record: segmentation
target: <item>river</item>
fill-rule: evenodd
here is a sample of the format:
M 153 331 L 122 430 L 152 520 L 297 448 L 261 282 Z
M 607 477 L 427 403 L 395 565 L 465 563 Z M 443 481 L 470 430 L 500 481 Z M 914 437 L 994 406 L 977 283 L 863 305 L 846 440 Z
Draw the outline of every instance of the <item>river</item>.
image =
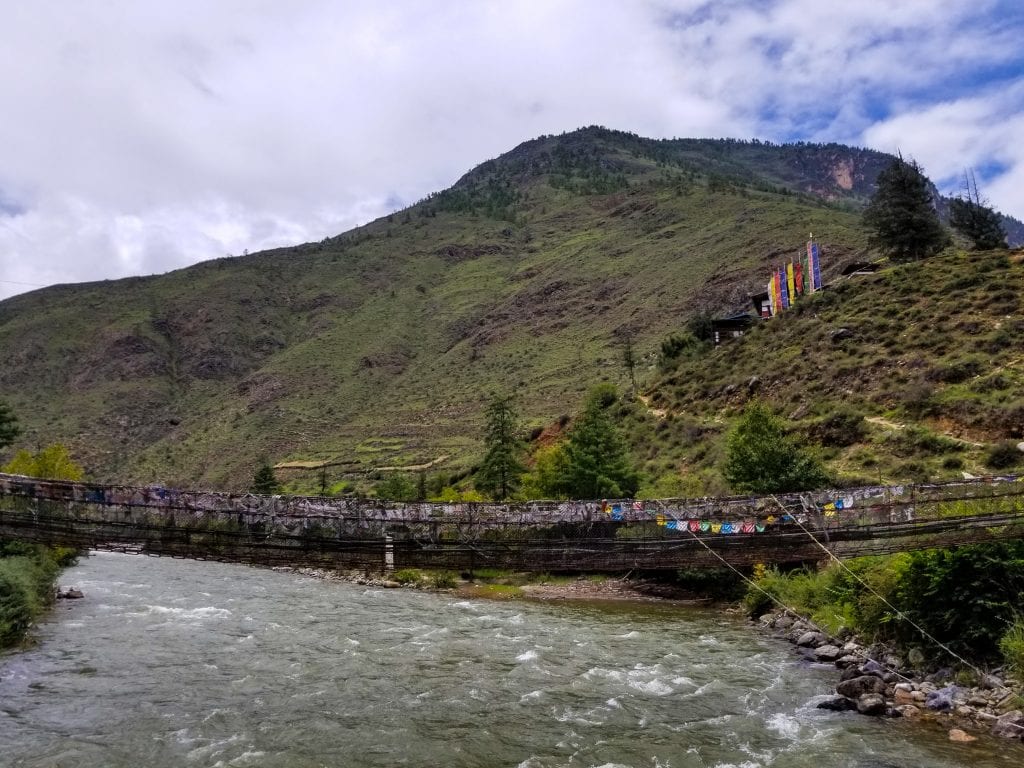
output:
M 951 744 L 943 730 L 928 725 L 825 712 L 812 705 L 836 683 L 836 670 L 799 660 L 788 644 L 761 635 L 741 618 L 714 611 L 665 605 L 466 601 L 448 594 L 377 589 L 242 566 L 101 553 L 83 560 L 60 580 L 83 588 L 87 599 L 62 602 L 38 631 L 38 647 L 0 657 L 0 765 L 37 767 L 305 766 L 581 766 L 789 768 L 1019 766 L 1024 752 L 989 740 L 967 745 Z

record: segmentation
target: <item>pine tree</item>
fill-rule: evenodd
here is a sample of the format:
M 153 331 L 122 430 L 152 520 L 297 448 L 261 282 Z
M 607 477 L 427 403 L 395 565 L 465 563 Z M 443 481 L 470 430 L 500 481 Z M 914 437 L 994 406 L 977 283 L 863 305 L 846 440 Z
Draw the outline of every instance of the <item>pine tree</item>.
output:
M 632 497 L 640 486 L 637 473 L 632 469 L 626 445 L 611 417 L 608 407 L 615 402 L 615 398 L 609 399 L 607 388 L 602 387 L 592 390 L 583 411 L 572 428 L 568 441 L 565 445 L 564 479 L 562 485 L 571 497 L 587 499 Z
M 0 451 L 9 446 L 17 439 L 21 432 L 17 419 L 10 407 L 4 402 L 0 400 Z
M 827 474 L 818 460 L 795 444 L 785 432 L 782 421 L 766 406 L 756 402 L 749 405 L 727 438 L 727 457 L 723 472 L 725 479 L 739 492 L 768 493 L 812 490 L 827 485 Z
M 878 175 L 876 192 L 863 214 L 862 221 L 870 231 L 869 244 L 897 260 L 913 260 L 931 256 L 949 243 L 949 236 L 939 219 L 933 203 L 930 184 L 916 163 L 898 158 Z
M 251 493 L 262 495 L 275 495 L 281 493 L 281 488 L 273 469 L 267 461 L 262 461 L 261 464 L 254 474 L 253 480 L 250 489 Z
M 488 407 L 486 414 L 487 423 L 484 440 L 487 451 L 475 478 L 475 484 L 478 489 L 487 493 L 497 500 L 504 500 L 513 494 L 518 489 L 525 467 L 521 460 L 524 448 L 519 436 L 518 416 L 510 397 L 494 397 Z
M 950 203 L 950 223 L 952 227 L 970 240 L 974 250 L 1006 249 L 1008 247 L 1006 234 L 1002 226 L 999 215 L 990 207 L 974 200 L 954 198 Z

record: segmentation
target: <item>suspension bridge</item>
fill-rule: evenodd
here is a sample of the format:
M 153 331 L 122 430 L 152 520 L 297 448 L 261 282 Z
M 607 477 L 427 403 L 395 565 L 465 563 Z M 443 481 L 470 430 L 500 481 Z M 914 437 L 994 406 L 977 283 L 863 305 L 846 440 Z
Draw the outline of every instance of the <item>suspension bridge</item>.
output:
M 820 561 L 832 555 L 843 558 L 1024 538 L 1024 476 L 999 476 L 945 483 L 862 487 L 797 494 L 691 499 L 568 501 L 496 503 L 402 503 L 372 500 L 220 493 L 44 480 L 0 473 L 0 536 L 71 547 L 274 566 L 298 566 L 377 571 L 411 567 L 466 571 L 485 567 L 541 572 L 622 571 L 802 563 Z

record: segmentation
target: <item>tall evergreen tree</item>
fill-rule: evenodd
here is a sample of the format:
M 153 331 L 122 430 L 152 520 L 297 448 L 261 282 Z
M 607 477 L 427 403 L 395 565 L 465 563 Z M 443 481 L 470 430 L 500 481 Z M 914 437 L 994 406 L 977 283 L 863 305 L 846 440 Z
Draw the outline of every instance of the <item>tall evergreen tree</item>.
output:
M 755 402 L 749 405 L 727 438 L 727 457 L 723 472 L 725 479 L 739 492 L 766 493 L 812 490 L 826 485 L 828 481 L 827 473 L 817 459 L 798 446 L 785 432 L 782 421 L 765 405 Z
M 16 417 L 8 405 L 4 402 L 0 400 L 0 451 L 9 446 L 17 439 L 17 437 L 22 433 Z
M 971 241 L 974 250 L 1004 249 L 1008 247 L 1006 233 L 1003 229 L 999 215 L 990 207 L 976 200 L 955 198 L 950 201 L 950 223 L 952 227 Z
M 487 408 L 484 440 L 487 451 L 475 478 L 475 484 L 478 489 L 489 494 L 497 500 L 503 500 L 513 495 L 519 486 L 525 467 L 522 462 L 524 447 L 519 434 L 518 416 L 511 398 L 495 396 Z
M 280 493 L 281 488 L 273 469 L 267 461 L 263 460 L 254 474 L 253 480 L 250 489 L 251 493 L 263 495 L 275 495 Z
M 565 446 L 564 489 L 572 497 L 590 499 L 632 497 L 639 487 L 639 477 L 631 465 L 626 444 L 615 425 L 609 412 L 610 405 L 614 404 L 616 398 L 609 398 L 607 390 L 602 387 L 593 389 L 588 398 L 583 411 L 573 426 Z
M 907 261 L 931 256 L 949 243 L 949 236 L 940 221 L 934 206 L 929 182 L 916 163 L 897 158 L 879 174 L 875 193 L 863 214 L 863 222 L 870 231 L 869 244 L 896 260 Z

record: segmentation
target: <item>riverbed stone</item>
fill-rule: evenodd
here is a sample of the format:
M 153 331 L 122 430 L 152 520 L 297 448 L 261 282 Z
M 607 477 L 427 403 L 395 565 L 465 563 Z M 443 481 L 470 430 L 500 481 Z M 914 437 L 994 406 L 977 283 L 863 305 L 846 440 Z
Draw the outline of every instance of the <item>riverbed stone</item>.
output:
M 857 699 L 868 694 L 881 694 L 885 692 L 886 687 L 883 681 L 878 677 L 871 675 L 863 675 L 839 683 L 836 688 L 837 692 L 842 695 Z
M 842 650 L 838 647 L 834 645 L 824 645 L 815 649 L 814 653 L 816 658 L 821 661 L 828 662 L 835 662 L 842 654 Z
M 878 716 L 885 714 L 886 710 L 886 703 L 884 697 L 877 693 L 868 693 L 859 697 L 857 701 L 857 711 L 863 715 Z
M 835 665 L 842 669 L 846 669 L 857 666 L 860 661 L 860 657 L 853 655 L 845 655 L 835 660 Z
M 796 640 L 796 644 L 801 647 L 816 647 L 825 644 L 828 639 L 823 633 L 814 631 L 807 631 L 800 635 Z
M 908 663 L 915 668 L 919 668 L 923 666 L 925 662 L 925 657 L 922 651 L 919 648 L 915 647 L 909 650 L 907 656 Z
M 992 674 L 986 674 L 982 676 L 980 683 L 980 687 L 987 690 L 1001 690 L 1004 686 L 1003 680 Z
M 773 627 L 781 630 L 790 628 L 794 624 L 794 620 L 790 615 L 783 614 L 775 619 Z
M 977 741 L 977 737 L 973 736 L 958 728 L 951 728 L 948 735 L 950 741 L 961 743 L 968 743 Z
M 1024 738 L 1024 714 L 1019 710 L 1013 710 L 998 717 L 991 731 L 992 735 L 998 737 L 1003 738 L 1020 739 Z
M 903 718 L 913 718 L 920 717 L 921 713 L 920 709 L 916 706 L 912 704 L 904 704 L 894 708 L 894 711 L 899 713 Z
M 881 677 L 885 672 L 884 667 L 876 661 L 872 659 L 864 663 L 859 669 L 862 675 L 875 675 Z
M 850 711 L 858 709 L 856 701 L 841 695 L 837 695 L 828 698 L 818 703 L 815 708 L 833 711 Z
M 954 699 L 957 693 L 957 686 L 949 686 L 945 688 L 933 691 L 926 695 L 925 706 L 934 711 L 951 711 L 954 707 Z
M 897 687 L 894 691 L 893 696 L 894 702 L 898 705 L 914 704 L 915 700 L 913 696 L 914 692 L 910 690 L 904 690 Z

